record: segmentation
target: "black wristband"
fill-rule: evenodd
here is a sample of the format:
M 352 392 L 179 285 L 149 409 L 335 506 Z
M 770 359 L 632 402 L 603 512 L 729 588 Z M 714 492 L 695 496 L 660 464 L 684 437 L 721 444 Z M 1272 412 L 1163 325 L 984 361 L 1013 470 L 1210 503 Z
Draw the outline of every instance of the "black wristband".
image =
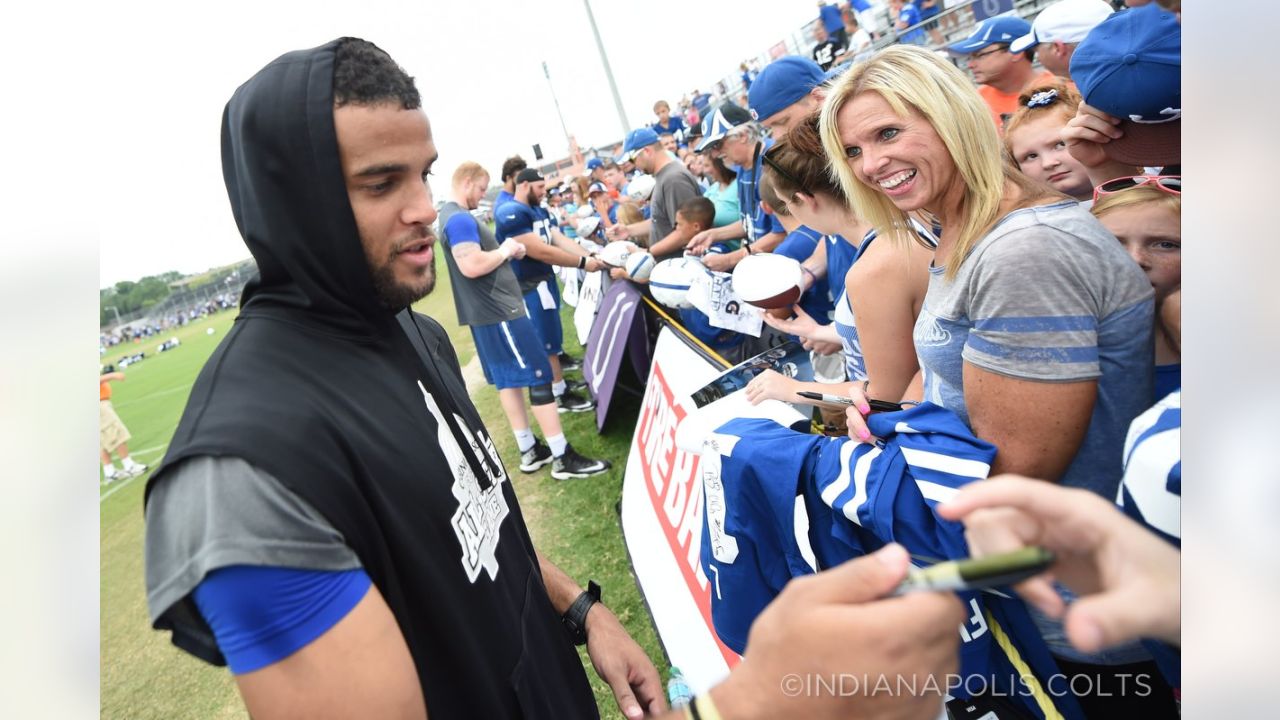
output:
M 582 256 L 579 260 L 578 265 L 578 269 L 585 269 L 587 261 L 587 256 Z
M 697 706 L 697 696 L 692 696 L 685 707 L 689 710 L 693 720 L 703 720 Z
M 575 645 L 582 645 L 586 643 L 587 639 L 585 623 L 588 612 L 593 604 L 601 601 L 601 588 L 595 581 L 589 581 L 587 590 L 581 593 L 574 601 L 562 617 L 562 621 L 566 629 Z

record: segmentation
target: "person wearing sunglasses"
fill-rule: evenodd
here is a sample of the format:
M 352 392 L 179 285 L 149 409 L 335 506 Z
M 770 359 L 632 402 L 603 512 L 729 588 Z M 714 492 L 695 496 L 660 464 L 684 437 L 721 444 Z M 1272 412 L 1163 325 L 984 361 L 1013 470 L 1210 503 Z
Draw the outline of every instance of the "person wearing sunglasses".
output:
M 760 126 L 746 109 L 732 102 L 726 101 L 704 120 L 702 141 L 696 149 L 711 158 L 720 157 L 737 172 L 739 207 L 741 226 L 717 227 L 699 234 L 688 245 L 689 252 L 703 255 L 715 242 L 725 242 L 743 238 L 750 247 L 727 253 L 709 254 L 704 261 L 709 270 L 728 272 L 750 251 L 770 251 L 780 243 L 785 235 L 779 222 L 760 208 L 760 198 L 757 186 L 763 162 L 761 155 L 773 142 L 763 135 Z
M 999 138 L 984 102 L 960 69 L 922 48 L 894 45 L 842 75 L 828 93 L 819 123 L 824 147 L 847 195 L 884 241 L 905 248 L 914 240 L 906 230 L 913 216 L 935 221 L 942 227 L 913 341 L 924 375 L 924 399 L 956 413 L 976 434 L 999 448 L 991 473 L 1015 472 L 1114 498 L 1122 476 L 1123 443 L 1129 423 L 1151 404 L 1153 302 L 1151 284 L 1102 225 L 1073 200 L 1021 174 L 1002 158 Z M 1060 624 L 1039 617 L 1039 628 L 1054 654 L 1101 676 L 1116 676 L 1150 660 L 1140 646 L 1118 648 L 1101 655 L 1082 654 L 1065 641 Z M 855 405 L 848 414 L 850 436 L 871 441 L 864 415 L 870 411 L 867 395 L 855 386 L 849 394 Z M 1081 700 L 1106 705 L 1108 698 L 1095 696 Z
M 1007 120 L 1018 108 L 1018 98 L 1029 86 L 1053 83 L 1054 77 L 1048 70 L 1035 71 L 1033 67 L 1035 48 L 1031 47 L 1018 52 L 1011 51 L 1011 42 L 1031 33 L 1031 26 L 1027 21 L 1015 16 L 1002 15 L 989 18 L 978 25 L 968 37 L 948 46 L 946 50 L 955 55 L 962 56 L 977 86 L 978 93 L 988 107 L 997 128 L 1003 128 Z
M 1087 205 L 1092 202 L 1094 189 L 1090 171 L 1068 151 L 1066 143 L 1061 137 L 1063 129 L 1075 115 L 1082 98 L 1068 82 L 1059 81 L 1052 84 L 1034 87 L 1019 97 L 1019 108 L 1007 122 L 1004 135 L 1005 149 L 1021 171 L 1029 177 L 1039 180 Z M 1132 175 L 1138 168 L 1108 160 L 1095 167 L 1095 172 L 1108 173 L 1113 177 Z
M 1165 303 L 1180 286 L 1181 274 L 1181 225 L 1180 176 L 1133 176 L 1114 179 L 1097 186 L 1091 211 L 1116 238 L 1147 276 L 1155 292 L 1156 307 L 1162 310 L 1155 323 L 1155 392 L 1152 400 L 1157 400 L 1180 388 L 1180 355 L 1177 328 L 1165 320 Z

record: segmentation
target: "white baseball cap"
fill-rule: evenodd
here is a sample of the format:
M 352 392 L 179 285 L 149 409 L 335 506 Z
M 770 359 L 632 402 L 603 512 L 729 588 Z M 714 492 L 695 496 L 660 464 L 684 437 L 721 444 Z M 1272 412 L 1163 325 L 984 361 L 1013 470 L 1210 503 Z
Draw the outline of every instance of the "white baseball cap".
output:
M 1010 52 L 1021 52 L 1037 44 L 1058 41 L 1073 44 L 1083 41 L 1090 31 L 1114 12 L 1113 8 L 1104 0 L 1061 0 L 1044 9 L 1034 20 L 1031 33 L 1014 40 L 1009 47 Z

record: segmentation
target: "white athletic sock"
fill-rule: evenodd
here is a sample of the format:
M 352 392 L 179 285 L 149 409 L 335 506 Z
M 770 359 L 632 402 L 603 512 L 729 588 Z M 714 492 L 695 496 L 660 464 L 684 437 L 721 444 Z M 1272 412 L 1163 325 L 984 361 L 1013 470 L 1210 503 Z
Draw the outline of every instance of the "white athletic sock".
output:
M 106 476 L 111 476 L 117 472 L 113 463 L 105 463 L 103 466 L 103 471 Z
M 549 446 L 554 457 L 559 457 L 563 455 L 567 446 L 567 441 L 563 433 L 553 436 L 547 436 L 546 441 Z
M 567 383 L 563 380 L 557 382 L 553 382 L 552 387 L 554 397 L 559 397 L 564 394 L 567 388 Z
M 536 438 L 531 429 L 527 428 L 523 430 L 513 430 L 514 435 L 519 449 L 521 453 L 525 452 L 532 448 L 536 443 Z

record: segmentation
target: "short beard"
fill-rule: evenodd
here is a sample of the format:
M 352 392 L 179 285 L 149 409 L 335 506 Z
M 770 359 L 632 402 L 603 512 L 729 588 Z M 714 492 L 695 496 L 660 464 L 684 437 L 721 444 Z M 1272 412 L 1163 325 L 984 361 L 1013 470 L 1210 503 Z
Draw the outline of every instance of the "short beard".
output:
M 367 258 L 374 290 L 379 302 L 384 308 L 397 312 L 430 294 L 434 288 L 435 278 L 434 255 L 432 264 L 425 267 L 423 273 L 414 284 L 403 284 L 396 281 L 393 266 L 396 254 L 394 250 L 391 255 L 380 265 L 375 266 L 372 259 Z

